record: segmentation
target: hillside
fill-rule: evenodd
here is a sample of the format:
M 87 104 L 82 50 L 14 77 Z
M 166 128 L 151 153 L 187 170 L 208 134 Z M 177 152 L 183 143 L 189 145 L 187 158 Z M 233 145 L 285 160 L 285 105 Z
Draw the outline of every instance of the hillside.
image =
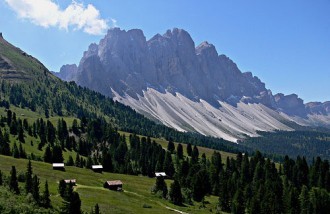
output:
M 216 210 L 217 198 L 213 196 L 205 198 L 209 202 L 203 210 L 199 208 L 200 204 L 198 203 L 192 206 L 188 205 L 184 207 L 180 206 L 176 206 L 151 194 L 151 189 L 155 183 L 155 178 L 109 173 L 95 173 L 89 169 L 82 169 L 75 167 L 66 167 L 65 172 L 53 170 L 51 164 L 32 161 L 33 172 L 39 177 L 42 185 L 40 185 L 42 188 L 45 181 L 47 180 L 49 184 L 49 188 L 51 196 L 50 198 L 54 207 L 58 210 L 62 203 L 62 200 L 58 192 L 58 182 L 62 179 L 77 179 L 77 184 L 74 188 L 79 194 L 82 201 L 82 210 L 89 213 L 96 203 L 98 203 L 100 207 L 101 212 L 105 214 L 108 213 L 174 213 L 171 209 L 175 209 L 191 213 L 209 213 L 211 209 Z M 0 155 L 0 169 L 7 177 L 12 166 L 16 166 L 18 174 L 26 172 L 27 160 L 17 159 Z M 108 180 L 120 180 L 124 183 L 123 192 L 110 191 L 110 190 L 103 188 L 103 183 Z M 143 205 L 149 205 L 151 208 L 143 208 Z M 20 183 L 20 187 L 24 188 L 24 183 Z M 168 181 L 168 185 L 172 182 Z
M 200 135 L 179 132 L 175 130 L 156 123 L 137 113 L 129 107 L 114 101 L 101 94 L 82 87 L 77 85 L 73 82 L 64 82 L 57 78 L 50 72 L 36 59 L 10 44 L 2 36 L 0 39 L 0 56 L 3 62 L 0 67 L 1 83 L 1 105 L 7 108 L 11 105 L 20 108 L 30 110 L 44 116 L 45 118 L 58 116 L 63 117 L 90 118 L 98 119 L 124 131 L 132 132 L 148 136 L 170 138 L 178 142 L 188 142 L 202 146 L 236 152 L 238 151 L 238 147 L 224 140 L 210 138 Z

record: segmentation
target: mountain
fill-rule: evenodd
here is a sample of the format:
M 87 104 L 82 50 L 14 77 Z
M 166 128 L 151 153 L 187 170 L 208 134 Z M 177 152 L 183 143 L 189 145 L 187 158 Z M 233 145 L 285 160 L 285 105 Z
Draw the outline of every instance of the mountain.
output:
M 162 35 L 158 34 L 147 41 L 141 30 L 135 29 L 126 31 L 118 28 L 114 28 L 109 30 L 103 39 L 98 44 L 92 43 L 84 53 L 77 69 L 74 65 L 61 67 L 61 72 L 56 74 L 64 80 L 75 80 L 79 85 L 88 87 L 133 108 L 137 111 L 154 120 L 181 131 L 190 131 L 234 141 L 250 136 L 258 136 L 257 131 L 287 130 L 291 131 L 298 125 L 309 126 L 329 126 L 330 122 L 329 109 L 329 103 L 310 103 L 306 104 L 296 95 L 273 94 L 258 77 L 253 76 L 251 72 L 241 72 L 235 63 L 225 55 L 218 53 L 214 45 L 204 41 L 197 47 L 189 34 L 184 30 L 175 28 Z
M 84 87 L 79 86 L 73 82 L 66 82 L 53 75 L 40 61 L 6 41 L 1 34 L 0 41 L 0 108 L 10 109 L 14 111 L 18 110 L 17 116 L 29 112 L 33 115 L 41 115 L 44 121 L 49 120 L 56 120 L 63 117 L 71 119 L 90 120 L 94 123 L 87 129 L 92 131 L 92 127 L 98 130 L 97 132 L 100 137 L 106 136 L 105 131 L 106 133 L 110 126 L 119 130 L 157 138 L 172 139 L 173 141 L 208 147 L 214 149 L 234 152 L 243 151 L 247 151 L 247 149 L 224 140 L 208 137 L 198 134 L 180 132 L 168 127 L 154 122 L 140 114 L 131 108 L 113 100 L 99 93 Z

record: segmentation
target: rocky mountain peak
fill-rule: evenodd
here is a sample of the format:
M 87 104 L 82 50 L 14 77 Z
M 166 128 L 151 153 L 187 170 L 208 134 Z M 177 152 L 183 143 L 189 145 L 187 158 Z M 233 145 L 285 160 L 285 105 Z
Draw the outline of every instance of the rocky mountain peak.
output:
M 218 56 L 218 54 L 214 45 L 209 43 L 206 41 L 203 42 L 195 48 L 196 55 L 205 55 L 205 56 L 213 59 L 214 61 Z

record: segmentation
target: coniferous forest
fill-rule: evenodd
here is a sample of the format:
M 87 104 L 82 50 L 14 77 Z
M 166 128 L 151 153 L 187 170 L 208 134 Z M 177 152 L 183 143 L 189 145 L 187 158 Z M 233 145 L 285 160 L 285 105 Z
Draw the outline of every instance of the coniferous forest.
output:
M 40 118 L 31 124 L 26 120 L 21 120 L 12 110 L 7 110 L 7 117 L 1 117 L 0 148 L 1 154 L 8 155 L 18 158 L 27 158 L 47 162 L 64 162 L 62 152 L 68 150 L 77 152 L 76 157 L 70 157 L 65 165 L 89 168 L 94 164 L 102 164 L 105 171 L 126 174 L 154 177 L 155 172 L 164 171 L 168 177 L 174 181 L 168 187 L 163 177 L 157 178 L 151 193 L 178 205 L 189 204 L 196 202 L 203 202 L 205 195 L 214 195 L 219 197 L 218 206 L 221 211 L 236 213 L 327 213 L 330 208 L 330 181 L 329 162 L 318 157 L 309 164 L 304 156 L 290 159 L 287 155 L 281 164 L 276 164 L 257 151 L 253 156 L 239 152 L 236 157 L 223 160 L 220 153 L 215 151 L 210 158 L 206 158 L 205 154 L 200 154 L 197 146 L 189 144 L 184 152 L 181 144 L 174 145 L 171 139 L 166 150 L 148 137 L 140 137 L 135 134 L 129 136 L 121 135 L 110 125 L 100 120 L 94 120 L 84 119 L 79 122 L 75 119 L 70 128 L 64 119 L 58 119 L 56 126 L 46 119 Z M 18 195 L 31 193 L 38 206 L 46 208 L 50 207 L 46 192 L 41 194 L 38 189 L 40 185 L 37 175 L 33 175 L 31 165 L 28 165 L 26 175 L 23 180 L 27 183 L 25 190 L 21 191 L 17 186 L 17 175 L 13 166 L 8 178 L 1 176 L 2 184 L 8 186 L 9 190 Z M 39 148 L 44 150 L 44 157 L 39 157 L 25 152 L 21 145 L 26 143 L 25 138 L 29 135 L 40 139 Z M 71 209 L 70 200 L 77 201 L 80 197 L 69 189 L 63 189 L 63 200 L 67 201 L 61 209 Z M 10 148 L 9 136 L 15 136 L 19 143 Z M 73 202 L 72 206 L 76 206 L 78 202 Z

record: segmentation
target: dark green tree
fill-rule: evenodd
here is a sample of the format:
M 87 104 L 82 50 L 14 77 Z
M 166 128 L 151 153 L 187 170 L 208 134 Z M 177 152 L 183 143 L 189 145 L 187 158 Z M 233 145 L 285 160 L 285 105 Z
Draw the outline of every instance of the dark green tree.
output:
M 198 202 L 201 202 L 205 195 L 209 193 L 211 189 L 210 183 L 209 176 L 208 172 L 204 169 L 202 169 L 195 174 L 192 180 L 192 187 L 193 195 L 193 199 Z
M 20 192 L 18 184 L 17 175 L 15 166 L 12 166 L 12 168 L 10 174 L 11 174 L 9 186 L 10 190 L 14 192 L 15 194 L 19 194 Z
M 16 144 L 16 143 L 15 141 L 12 149 L 12 154 L 14 158 L 19 158 L 20 156 L 19 150 Z
M 173 180 L 175 181 L 171 184 L 170 189 L 169 195 L 170 199 L 171 202 L 176 205 L 182 205 L 183 200 L 181 191 L 181 187 L 178 181 L 177 180 Z
M 68 161 L 66 163 L 67 166 L 74 166 L 74 161 L 71 155 L 69 155 Z
M 32 181 L 32 195 L 33 197 L 37 203 L 40 203 L 40 195 L 39 188 L 40 182 L 38 177 L 36 176 L 38 175 L 34 175 Z
M 231 212 L 237 214 L 243 214 L 245 213 L 245 209 L 244 205 L 245 205 L 243 193 L 241 189 L 239 188 L 238 188 L 233 198 Z
M 182 161 L 183 157 L 183 149 L 182 144 L 179 143 L 177 146 L 177 155 L 178 159 L 181 159 Z
M 92 214 L 100 214 L 101 213 L 100 210 L 99 206 L 97 203 L 94 208 L 94 213 Z
M 25 177 L 25 189 L 26 193 L 32 193 L 32 187 L 33 181 L 32 176 L 33 174 L 32 169 L 32 165 L 30 159 L 27 166 L 27 169 Z
M 49 190 L 48 186 L 48 182 L 47 179 L 45 183 L 45 187 L 42 197 L 42 206 L 46 208 L 50 208 L 51 207 L 51 203 Z
M 309 212 L 310 205 L 309 200 L 309 195 L 308 188 L 304 185 L 301 190 L 301 192 L 299 196 L 300 210 L 300 214 L 308 214 Z
M 64 197 L 66 190 L 66 186 L 67 186 L 64 180 L 60 180 L 59 182 L 58 191 L 61 197 Z
M 168 151 L 167 151 L 165 156 L 164 165 L 164 170 L 167 176 L 172 177 L 174 175 L 175 171 L 175 170 L 172 160 L 171 153 Z
M 175 149 L 175 146 L 172 140 L 169 140 L 168 143 L 167 149 L 170 153 L 174 153 Z
M 51 147 L 48 145 L 45 150 L 44 155 L 44 162 L 48 163 L 52 163 L 53 161 L 53 154 L 51 150 Z
M 191 156 L 192 154 L 192 146 L 189 142 L 187 145 L 187 152 L 188 156 Z

